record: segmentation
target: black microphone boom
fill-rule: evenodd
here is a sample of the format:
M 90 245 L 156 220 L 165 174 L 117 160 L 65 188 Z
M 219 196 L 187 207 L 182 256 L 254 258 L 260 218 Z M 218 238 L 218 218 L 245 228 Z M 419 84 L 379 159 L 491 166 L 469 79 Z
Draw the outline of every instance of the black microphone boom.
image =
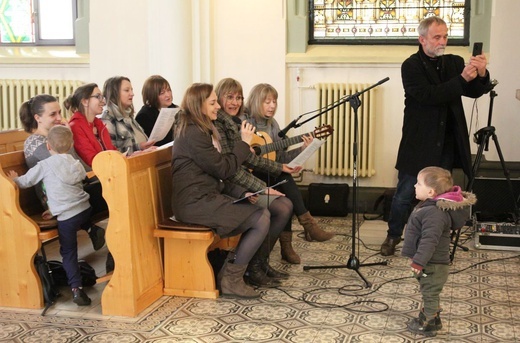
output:
M 282 138 L 285 137 L 285 136 L 290 129 L 296 126 L 296 123 L 298 119 L 299 118 L 295 119 L 288 125 L 278 133 L 278 136 Z

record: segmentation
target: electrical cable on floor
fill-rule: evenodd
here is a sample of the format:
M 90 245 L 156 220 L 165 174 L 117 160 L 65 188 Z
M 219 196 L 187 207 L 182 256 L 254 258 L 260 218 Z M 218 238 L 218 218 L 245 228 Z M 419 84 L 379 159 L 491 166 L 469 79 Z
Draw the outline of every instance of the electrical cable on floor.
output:
M 373 285 L 370 291 L 360 294 L 350 294 L 347 292 L 356 292 L 365 288 L 360 285 L 348 285 L 341 287 L 322 287 L 305 291 L 305 292 L 293 289 L 289 289 L 286 287 L 278 287 L 274 288 L 284 293 L 289 297 L 295 300 L 304 302 L 309 305 L 314 307 L 332 309 L 339 308 L 354 312 L 363 313 L 376 313 L 383 312 L 389 309 L 391 306 L 384 302 L 375 300 L 357 300 L 347 304 L 341 305 L 331 303 L 311 301 L 309 298 L 315 296 L 320 293 L 327 293 L 333 291 L 337 291 L 338 294 L 353 297 L 362 297 L 370 295 L 376 292 L 386 285 L 398 281 L 415 278 L 415 276 L 411 275 L 388 280 L 374 287 Z M 520 258 L 520 254 L 514 256 L 487 260 L 476 263 L 462 269 L 450 272 L 449 274 L 456 274 L 483 264 L 494 262 Z M 351 308 L 351 306 L 364 304 L 366 306 L 381 306 L 381 308 L 375 309 L 361 309 Z M 301 293 L 301 295 L 297 297 L 288 292 L 295 292 L 297 291 Z M 366 258 L 363 262 L 379 254 L 379 252 Z M 366 247 L 362 240 L 358 238 L 358 240 Z

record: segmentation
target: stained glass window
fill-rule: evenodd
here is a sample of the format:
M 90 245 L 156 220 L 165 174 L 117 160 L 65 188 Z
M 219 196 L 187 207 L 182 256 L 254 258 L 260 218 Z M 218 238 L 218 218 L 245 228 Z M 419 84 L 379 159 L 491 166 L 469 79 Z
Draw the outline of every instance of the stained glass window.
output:
M 75 0 L 0 0 L 0 44 L 55 45 L 74 45 L 74 21 L 76 17 L 76 4 Z
M 447 22 L 450 45 L 469 45 L 469 26 L 470 0 L 309 0 L 309 15 L 310 25 L 309 44 L 417 44 L 417 28 L 420 21 L 426 17 L 439 16 Z

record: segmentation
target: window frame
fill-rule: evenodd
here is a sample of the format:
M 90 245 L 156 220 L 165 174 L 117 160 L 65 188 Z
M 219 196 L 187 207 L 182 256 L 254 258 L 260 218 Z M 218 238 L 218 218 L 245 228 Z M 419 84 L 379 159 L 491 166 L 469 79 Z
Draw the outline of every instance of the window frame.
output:
M 0 46 L 5 47 L 18 46 L 16 47 L 25 46 L 31 47 L 36 46 L 75 46 L 76 34 L 75 26 L 74 24 L 78 17 L 77 0 L 70 0 L 72 4 L 72 11 L 71 15 L 72 23 L 72 29 L 73 39 L 42 39 L 40 36 L 41 31 L 40 26 L 40 17 L 38 16 L 39 10 L 42 5 L 41 2 L 46 0 L 32 0 L 32 14 L 34 38 L 34 42 L 21 42 L 17 43 L 9 42 L 0 42 Z
M 344 38 L 330 39 L 325 38 L 321 39 L 314 38 L 314 0 L 308 0 L 308 4 L 309 8 L 308 13 L 308 45 L 417 45 L 417 37 L 403 38 L 365 38 L 367 37 L 348 39 Z M 465 0 L 464 9 L 464 37 L 460 38 L 453 38 L 449 37 L 449 43 L 453 46 L 469 46 L 470 42 L 470 27 L 471 5 L 471 0 Z

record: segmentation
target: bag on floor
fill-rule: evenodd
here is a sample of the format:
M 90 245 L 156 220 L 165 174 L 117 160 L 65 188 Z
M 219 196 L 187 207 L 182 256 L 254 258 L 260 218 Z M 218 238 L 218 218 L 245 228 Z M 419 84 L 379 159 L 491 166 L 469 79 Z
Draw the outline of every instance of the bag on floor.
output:
M 375 201 L 373 211 L 378 215 L 370 217 L 365 214 L 362 216 L 366 220 L 373 220 L 381 218 L 386 222 L 388 222 L 390 214 L 393 197 L 397 188 L 389 188 L 384 191 Z
M 65 270 L 64 270 L 62 262 L 53 260 L 47 262 L 48 263 L 52 272 L 52 276 L 56 285 L 61 286 L 68 286 L 68 279 Z M 78 262 L 82 279 L 82 286 L 86 287 L 95 285 L 97 278 L 94 268 L 85 261 L 83 260 L 78 261 Z
M 56 299 L 60 294 L 57 286 L 54 281 L 51 270 L 45 258 L 39 255 L 36 255 L 34 261 L 35 267 L 41 281 L 43 293 L 45 307 L 42 313 L 42 317 L 50 306 L 54 303 Z
M 349 184 L 344 183 L 310 183 L 308 190 L 309 194 L 308 209 L 313 216 L 348 216 L 348 210 Z

